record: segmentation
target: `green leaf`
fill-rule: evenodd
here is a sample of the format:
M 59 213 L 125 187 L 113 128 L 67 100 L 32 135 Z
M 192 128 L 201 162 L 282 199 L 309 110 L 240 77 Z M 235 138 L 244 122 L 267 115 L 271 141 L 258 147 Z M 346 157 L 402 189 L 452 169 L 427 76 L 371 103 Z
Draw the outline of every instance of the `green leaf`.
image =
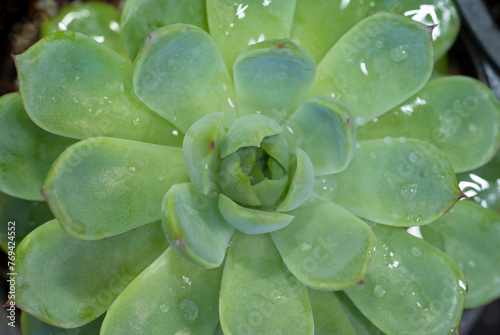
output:
M 225 112 L 227 119 L 235 116 L 233 101 L 235 101 L 231 80 L 216 45 L 209 34 L 203 30 L 194 26 L 183 24 L 174 24 L 159 29 L 152 33 L 136 58 L 133 81 L 136 94 L 146 105 L 173 124 L 179 127 L 181 131 L 186 132 L 191 125 L 203 116 L 215 112 Z
M 371 6 L 369 1 L 322 0 L 297 0 L 290 38 L 294 42 L 306 49 L 318 63 L 333 45 L 351 28 L 358 22 L 367 16 Z
M 97 2 L 82 3 L 72 4 L 65 7 L 55 16 L 43 22 L 41 28 L 40 34 L 42 38 L 48 35 L 56 32 L 69 30 L 70 31 L 82 33 L 105 45 L 120 54 L 126 56 L 125 50 L 120 37 L 120 15 L 116 8 L 108 4 Z
M 98 335 L 102 322 L 104 318 L 104 315 L 85 325 L 81 327 L 68 329 L 60 328 L 53 326 L 43 322 L 28 314 L 23 312 L 21 315 L 21 327 L 23 335 Z
M 261 141 L 260 145 L 263 150 L 270 156 L 276 160 L 286 172 L 289 168 L 290 157 L 289 154 L 289 145 L 285 137 L 281 135 L 270 136 L 266 137 Z M 276 179 L 280 178 L 272 176 Z
M 100 334 L 133 334 L 140 335 L 163 334 L 186 334 L 213 335 L 218 322 L 218 295 L 222 273 L 222 268 L 206 270 L 189 263 L 170 247 L 152 264 L 131 283 L 117 299 L 110 308 L 104 320 Z
M 399 15 L 386 13 L 380 13 L 369 17 L 360 22 L 342 37 L 330 50 L 318 65 L 316 78 L 308 96 L 326 95 L 334 97 L 347 105 L 356 119 L 357 125 L 362 125 L 374 118 L 381 115 L 391 108 L 402 102 L 418 91 L 424 85 L 431 75 L 433 65 L 432 52 L 432 43 L 428 27 Z
M 228 252 L 228 256 L 225 264 L 219 301 L 220 321 L 224 334 L 295 334 L 312 335 L 314 330 L 313 319 L 307 289 L 289 272 L 283 267 L 281 259 L 269 235 L 247 235 L 236 232 Z
M 484 208 L 471 201 L 460 201 L 448 213 L 429 225 L 421 227 L 421 231 L 424 238 L 444 251 L 449 257 L 455 261 L 463 272 L 467 283 L 466 308 L 472 308 L 487 304 L 500 296 L 500 255 L 498 251 L 500 231 L 500 217 L 498 213 L 492 210 Z
M 464 304 L 466 287 L 461 272 L 454 262 L 443 253 L 426 242 L 411 235 L 399 228 L 378 225 L 373 228 L 377 242 L 375 251 L 363 284 L 345 290 L 346 294 L 368 319 L 388 335 L 415 334 L 448 334 L 457 332 Z
M 358 334 L 354 330 L 341 305 L 337 297 L 331 292 L 325 292 L 309 289 L 309 297 L 310 299 L 314 317 L 314 335 L 354 335 Z
M 305 151 L 313 164 L 315 175 L 326 175 L 343 171 L 351 161 L 354 155 L 356 139 L 356 129 L 353 117 L 349 110 L 344 104 L 337 100 L 329 97 L 315 97 L 307 100 L 300 105 L 287 122 L 289 131 L 292 133 L 291 138 L 296 141 L 294 143 Z
M 294 217 L 290 215 L 279 213 L 263 211 L 244 207 L 237 204 L 229 198 L 220 193 L 218 201 L 220 212 L 226 221 L 238 230 L 248 234 L 263 234 L 281 229 L 289 224 Z
M 34 230 L 22 242 L 16 251 L 17 264 L 16 291 L 15 304 L 24 311 L 47 323 L 60 327 L 69 328 L 83 326 L 103 314 L 123 289 L 167 247 L 160 223 L 153 223 L 122 235 L 97 241 L 84 241 L 71 236 L 62 229 L 56 220 L 52 220 Z
M 0 97 L 0 190 L 12 196 L 28 200 L 43 200 L 40 191 L 51 165 L 64 149 L 76 141 L 54 135 L 37 127 L 25 112 L 19 93 L 10 93 Z
M 256 184 L 252 185 L 252 188 L 256 195 L 259 199 L 264 207 L 274 207 L 275 205 L 282 196 L 288 185 L 289 177 L 286 173 L 285 175 L 278 179 L 272 179 L 266 178 Z
M 64 228 L 73 235 L 85 239 L 97 239 L 119 234 L 148 223 L 160 219 L 162 199 L 173 184 L 189 181 L 184 166 L 181 149 L 112 138 L 92 138 L 80 142 L 67 149 L 54 164 L 48 176 L 43 189 L 44 194 L 54 214 Z
M 54 217 L 46 203 L 37 201 L 29 201 L 9 196 L 3 193 L 0 193 L 0 222 L 3 226 L 0 230 L 0 246 L 6 254 L 9 250 L 9 246 L 17 247 L 20 241 L 34 229 L 40 225 L 46 222 Z
M 367 319 L 344 293 L 339 291 L 334 293 L 334 294 L 338 299 L 342 306 L 345 313 L 350 321 L 351 324 L 355 331 L 355 335 L 383 335 L 385 334 L 381 331 Z
M 483 206 L 500 212 L 500 182 L 498 181 L 500 178 L 499 174 L 500 168 L 500 152 L 498 152 L 488 163 L 477 169 L 464 173 L 457 174 L 457 179 L 461 188 L 466 195 Z
M 226 195 L 235 201 L 250 206 L 259 206 L 262 204 L 252 187 L 251 182 L 251 177 L 244 172 L 241 167 L 241 160 L 238 153 L 234 152 L 223 160 L 221 166 L 218 183 L 222 193 Z
M 308 206 L 303 206 L 292 212 L 295 217 L 288 226 L 271 234 L 274 242 L 289 270 L 304 284 L 317 290 L 337 290 L 356 285 L 363 277 L 368 267 L 375 244 L 375 238 L 369 226 L 363 221 L 333 203 L 323 202 Z
M 219 170 L 221 162 L 219 155 L 220 144 L 225 133 L 222 126 L 223 118 L 223 113 L 213 113 L 205 116 L 193 124 L 186 133 L 183 143 L 183 156 L 187 172 L 192 182 L 202 194 L 213 196 L 216 191 L 216 175 Z
M 238 98 L 238 110 L 240 115 L 249 114 L 260 112 L 279 121 L 286 119 L 304 99 L 314 79 L 315 73 L 315 63 L 311 56 L 301 47 L 286 39 L 279 40 L 268 40 L 249 46 L 239 54 L 233 66 L 235 91 Z
M 452 0 L 408 0 L 402 1 L 387 0 L 378 2 L 381 6 L 376 5 L 379 10 L 388 10 L 392 12 L 404 15 L 424 24 L 428 26 L 435 26 L 432 30 L 432 34 L 434 54 L 434 60 L 437 61 L 447 52 L 454 42 L 459 32 L 460 20 L 458 12 Z
M 52 133 L 78 139 L 100 136 L 115 137 L 152 143 L 181 146 L 182 134 L 168 122 L 147 108 L 134 94 L 132 84 L 132 66 L 131 62 L 89 37 L 79 33 L 66 31 L 53 34 L 39 41 L 24 53 L 15 57 L 19 76 L 20 92 L 27 112 L 37 125 Z M 57 63 L 57 70 L 53 69 Z
M 206 14 L 206 5 L 204 0 L 192 0 L 188 1 L 168 0 L 127 0 L 124 5 L 121 18 L 122 28 L 121 34 L 123 43 L 130 59 L 134 59 L 150 33 L 159 28 L 170 24 L 179 23 L 186 23 L 194 25 L 208 31 L 208 26 Z
M 310 196 L 314 186 L 314 171 L 312 163 L 307 154 L 301 148 L 296 148 L 296 160 L 293 172 L 291 175 L 290 186 L 287 194 L 282 203 L 278 206 L 277 211 L 280 212 L 287 212 L 297 208 L 305 202 Z
M 372 221 L 395 226 L 406 226 L 423 225 L 431 222 L 451 208 L 459 199 L 464 197 L 457 184 L 455 176 L 448 160 L 433 146 L 426 142 L 414 139 L 394 139 L 388 137 L 382 140 L 360 141 L 356 150 L 356 155 L 348 168 L 339 174 L 316 178 L 315 193 L 319 197 L 336 203 L 356 215 Z
M 262 140 L 266 137 L 276 135 L 283 131 L 282 127 L 274 120 L 266 116 L 257 114 L 241 117 L 232 124 L 222 142 L 221 147 L 221 157 L 224 158 L 237 151 L 239 148 L 251 146 L 260 147 Z
M 207 11 L 209 30 L 222 54 L 228 70 L 232 73 L 233 63 L 240 52 L 244 50 L 248 45 L 263 41 L 269 39 L 275 39 L 288 38 L 292 24 L 295 7 L 295 0 L 249 0 L 245 2 L 238 3 L 231 0 L 207 0 Z
M 163 199 L 162 210 L 162 216 L 163 226 L 169 242 L 172 247 L 180 254 L 193 263 L 202 267 L 209 268 L 214 268 L 220 266 L 225 257 L 226 249 L 234 230 L 224 219 L 219 211 L 217 198 L 210 198 L 200 193 L 194 185 L 190 183 L 185 183 L 172 186 Z
M 460 76 L 449 76 L 430 81 L 421 91 L 400 105 L 379 118 L 377 122 L 372 122 L 363 127 L 359 128 L 359 138 L 363 140 L 367 139 L 382 138 L 386 136 L 402 136 L 424 140 L 433 144 L 447 156 L 456 172 L 468 171 L 483 165 L 492 158 L 500 145 L 500 131 L 498 127 L 500 120 L 500 101 L 487 86 L 472 78 Z

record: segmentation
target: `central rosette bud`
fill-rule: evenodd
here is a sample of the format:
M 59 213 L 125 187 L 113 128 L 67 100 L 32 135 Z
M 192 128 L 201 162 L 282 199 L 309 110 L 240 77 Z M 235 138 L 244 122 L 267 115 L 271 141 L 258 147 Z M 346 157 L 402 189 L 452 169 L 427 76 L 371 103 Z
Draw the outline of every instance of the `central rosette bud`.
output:
M 295 155 L 290 151 L 290 147 L 285 137 L 281 134 L 284 129 L 272 119 L 261 115 L 249 115 L 238 120 L 233 124 L 224 138 L 221 145 L 221 153 L 222 161 L 218 178 L 218 184 L 222 193 L 236 202 L 243 205 L 257 207 L 257 206 L 270 207 L 276 205 L 283 197 L 289 183 L 289 174 L 291 170 L 290 162 L 296 160 Z

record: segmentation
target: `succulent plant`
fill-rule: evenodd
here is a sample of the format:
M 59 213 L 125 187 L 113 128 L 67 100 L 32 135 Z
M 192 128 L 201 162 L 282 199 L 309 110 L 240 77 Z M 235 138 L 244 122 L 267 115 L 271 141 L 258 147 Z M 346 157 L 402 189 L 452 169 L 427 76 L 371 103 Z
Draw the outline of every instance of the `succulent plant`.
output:
M 23 330 L 28 334 L 54 331 L 47 324 L 86 333 L 115 334 L 447 334 L 457 332 L 463 308 L 481 306 L 500 296 L 499 213 L 464 199 L 455 174 L 480 168 L 493 158 L 500 143 L 500 102 L 486 86 L 471 78 L 438 74 L 429 82 L 435 63 L 444 56 L 458 33 L 458 16 L 451 1 L 417 0 L 352 1 L 264 0 L 236 3 L 225 0 L 191 1 L 127 0 L 121 16 L 101 3 L 69 8 L 47 24 L 42 32 L 48 35 L 15 59 L 21 91 L 0 97 L 0 184 L 3 221 L 10 220 L 14 210 L 27 214 L 17 222 L 30 232 L 15 250 L 16 294 L 10 301 L 23 310 Z M 14 251 L 5 235 L 2 247 L 12 256 Z M 420 229 L 423 239 L 408 233 Z

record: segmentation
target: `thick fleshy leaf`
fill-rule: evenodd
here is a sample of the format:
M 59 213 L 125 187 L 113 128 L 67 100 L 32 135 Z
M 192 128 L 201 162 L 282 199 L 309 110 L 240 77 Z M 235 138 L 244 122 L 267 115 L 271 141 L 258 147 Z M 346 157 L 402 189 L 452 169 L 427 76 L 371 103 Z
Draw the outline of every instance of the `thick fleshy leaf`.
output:
M 238 109 L 239 115 L 250 114 L 260 112 L 280 121 L 286 119 L 304 99 L 314 79 L 315 73 L 315 63 L 311 56 L 301 47 L 286 39 L 268 40 L 251 45 L 239 54 L 233 66 L 235 91 L 237 96 Z
M 192 0 L 188 1 L 168 0 L 127 0 L 124 5 L 121 20 L 121 30 L 122 40 L 128 55 L 130 59 L 134 59 L 139 51 L 142 45 L 152 31 L 167 25 L 177 23 L 186 23 L 194 25 L 208 31 L 208 27 L 206 15 L 206 5 L 204 0 Z
M 309 52 L 318 63 L 333 45 L 351 28 L 358 22 L 367 16 L 372 5 L 370 1 L 323 0 L 297 0 L 290 38 L 294 42 L 300 45 Z
M 456 264 L 446 255 L 426 242 L 409 234 L 404 230 L 400 228 L 378 225 L 373 228 L 377 241 L 376 248 L 363 284 L 344 290 L 354 303 L 376 326 L 389 335 L 414 334 L 448 334 L 458 331 L 458 325 L 463 309 L 466 288 L 462 274 Z
M 294 276 L 283 267 L 282 261 L 269 235 L 247 235 L 236 232 L 228 252 L 228 257 L 225 264 L 220 295 L 219 306 L 221 327 L 225 334 L 295 334 L 312 335 L 314 326 L 312 313 L 307 290 Z
M 261 147 L 266 153 L 277 161 L 286 172 L 289 168 L 290 159 L 289 150 L 289 145 L 285 137 L 281 135 L 275 135 L 273 136 L 265 137 L 260 144 Z
M 222 125 L 224 115 L 221 113 L 212 113 L 203 117 L 193 124 L 186 133 L 183 143 L 183 156 L 187 172 L 192 182 L 198 189 L 202 193 L 210 196 L 215 195 L 216 189 L 216 175 L 219 169 L 220 165 L 219 151 L 224 132 Z
M 348 318 L 354 330 L 356 335 L 384 335 L 384 333 L 380 330 L 367 319 L 352 302 L 343 292 L 335 292 L 334 294 L 338 299 L 342 306 L 344 311 Z
M 237 229 L 247 234 L 263 234 L 281 229 L 289 224 L 294 217 L 291 215 L 280 213 L 263 211 L 244 207 L 237 204 L 229 198 L 222 194 L 220 194 L 218 200 L 220 212 L 227 222 Z
M 48 176 L 43 189 L 44 194 L 54 214 L 64 228 L 73 235 L 85 239 L 97 239 L 120 234 L 129 230 L 159 219 L 161 215 L 161 206 L 164 195 L 174 184 L 189 181 L 184 166 L 181 149 L 112 138 L 92 138 L 80 142 L 67 149 L 54 164 Z
M 315 175 L 326 175 L 339 172 L 345 169 L 351 161 L 354 155 L 356 139 L 356 129 L 354 120 L 352 115 L 348 108 L 341 102 L 331 97 L 315 97 L 307 100 L 299 106 L 287 122 L 288 128 L 292 134 L 290 137 L 295 141 L 296 145 L 303 149 L 307 154 L 313 165 Z
M 29 201 L 9 196 L 0 192 L 0 223 L 2 226 L 0 229 L 0 246 L 5 253 L 14 250 L 26 235 L 40 225 L 54 218 L 54 217 L 46 203 L 37 201 Z
M 274 207 L 279 200 L 284 196 L 284 192 L 287 188 L 289 180 L 289 176 L 286 174 L 278 179 L 270 179 L 266 178 L 258 183 L 251 186 L 254 192 L 261 202 L 262 206 L 267 207 Z
M 162 216 L 163 226 L 169 242 L 172 247 L 180 254 L 193 263 L 206 268 L 214 268 L 220 266 L 225 257 L 226 249 L 234 230 L 224 219 L 219 211 L 218 201 L 217 198 L 210 198 L 200 193 L 194 185 L 190 183 L 184 183 L 172 186 L 165 196 L 162 206 Z
M 331 292 L 325 292 L 309 289 L 309 296 L 314 317 L 314 335 L 354 335 L 358 334 L 354 330 L 344 311 L 342 306 L 336 296 Z
M 118 334 L 148 335 L 155 334 L 186 334 L 213 335 L 218 322 L 218 302 L 222 268 L 206 270 L 191 264 L 179 255 L 170 247 L 152 264 L 131 283 L 111 306 L 102 325 L 101 335 Z
M 301 148 L 296 148 L 296 160 L 293 172 L 291 175 L 290 186 L 287 194 L 282 203 L 278 206 L 277 211 L 282 212 L 290 211 L 297 208 L 307 200 L 311 193 L 314 187 L 314 169 L 311 161 L 306 153 Z
M 221 156 L 222 158 L 226 157 L 240 148 L 250 146 L 260 147 L 261 141 L 266 137 L 276 135 L 282 132 L 282 127 L 277 122 L 270 118 L 263 115 L 256 114 L 252 115 L 248 115 L 240 118 L 234 122 L 224 138 L 221 145 Z
M 219 175 L 218 185 L 220 186 L 221 192 L 233 200 L 248 206 L 261 206 L 261 202 L 255 193 L 251 184 L 251 177 L 244 173 L 241 167 L 241 159 L 237 152 L 235 152 L 223 160 Z
M 204 115 L 216 112 L 224 112 L 227 118 L 235 117 L 233 87 L 229 76 L 217 47 L 209 34 L 200 28 L 185 24 L 174 24 L 159 29 L 152 33 L 136 58 L 133 78 L 134 88 L 137 95 L 147 106 L 177 126 L 185 133 L 191 125 Z
M 40 33 L 42 37 L 60 31 L 65 31 L 67 30 L 82 33 L 107 46 L 119 53 L 126 56 L 125 50 L 120 37 L 120 15 L 116 8 L 108 4 L 100 2 L 82 3 L 72 4 L 65 7 L 55 16 L 43 22 Z
M 484 207 L 492 209 L 500 213 L 500 178 L 499 174 L 500 168 L 500 151 L 488 163 L 477 169 L 464 173 L 457 174 L 457 179 L 459 182 L 459 186 L 468 197 L 479 203 Z
M 114 300 L 131 281 L 165 250 L 167 244 L 160 223 L 153 223 L 122 235 L 97 241 L 85 241 L 71 236 L 62 229 L 56 220 L 52 220 L 34 230 L 22 241 L 17 250 L 16 305 L 26 312 L 47 323 L 60 327 L 80 327 L 95 319 L 105 312 Z
M 0 190 L 5 193 L 20 198 L 30 200 L 43 200 L 40 191 L 51 165 L 64 149 L 76 141 L 51 134 L 37 127 L 25 112 L 19 93 L 10 93 L 0 97 Z
M 368 225 L 363 221 L 333 203 L 323 202 L 308 206 L 303 206 L 292 212 L 295 217 L 287 227 L 271 234 L 275 244 L 289 270 L 304 284 L 317 290 L 337 290 L 356 285 L 363 277 L 368 267 L 375 244 L 375 237 Z
M 362 125 L 374 118 L 381 115 L 391 108 L 402 102 L 418 91 L 424 85 L 431 75 L 433 65 L 432 50 L 432 41 L 427 27 L 408 18 L 396 14 L 380 13 L 369 17 L 360 22 L 342 37 L 330 50 L 318 65 L 316 78 L 308 96 L 326 95 L 334 97 L 347 105 L 356 119 L 357 125 Z
M 43 322 L 32 316 L 26 313 L 21 313 L 21 323 L 22 335 L 99 335 L 100 328 L 103 320 L 104 319 L 104 315 L 85 325 L 81 327 L 68 329 L 60 328 L 53 326 Z
M 434 56 L 434 60 L 439 60 L 448 50 L 452 45 L 458 34 L 460 23 L 458 12 L 452 0 L 407 0 L 403 1 L 395 0 L 386 0 L 382 1 L 377 1 L 376 10 L 388 10 L 411 18 L 428 26 L 433 26 L 432 33 Z
M 388 138 L 382 140 L 360 141 L 356 150 L 356 154 L 353 160 L 346 170 L 338 174 L 316 178 L 315 192 L 317 196 L 336 203 L 345 208 L 354 214 L 372 221 L 395 226 L 411 226 L 427 224 L 451 208 L 455 202 L 464 196 L 459 189 L 451 166 L 447 159 L 432 145 L 426 142 L 414 139 L 396 138 Z
M 132 65 L 130 61 L 85 35 L 68 31 L 64 31 L 46 37 L 35 44 L 23 54 L 16 56 L 16 61 L 19 77 L 20 92 L 27 112 L 37 125 L 55 134 L 80 139 L 98 136 L 116 137 L 159 144 L 178 145 L 182 144 L 182 134 L 168 122 L 150 110 L 135 96 L 132 86 Z M 57 63 L 57 70 L 53 67 Z
M 432 143 L 446 155 L 456 172 L 468 171 L 483 165 L 492 158 L 500 145 L 500 131 L 498 127 L 500 120 L 500 101 L 488 87 L 475 79 L 459 76 L 439 78 L 431 81 L 419 92 L 407 101 L 380 117 L 376 122 L 372 122 L 359 129 L 359 139 L 363 140 L 367 139 L 382 138 L 389 136 L 417 138 Z
M 492 210 L 484 208 L 471 201 L 460 201 L 448 213 L 429 225 L 421 227 L 422 234 L 425 239 L 442 250 L 455 261 L 463 272 L 467 283 L 466 308 L 472 308 L 487 304 L 500 296 L 500 255 L 498 251 L 500 246 L 499 240 L 500 232 L 500 217 L 498 213 Z
M 251 0 L 244 2 L 238 3 L 231 0 L 207 0 L 207 13 L 210 32 L 222 53 L 225 62 L 228 69 L 232 73 L 233 63 L 240 52 L 242 51 L 249 45 L 269 39 L 275 39 L 288 38 L 290 33 L 295 7 L 295 0 Z

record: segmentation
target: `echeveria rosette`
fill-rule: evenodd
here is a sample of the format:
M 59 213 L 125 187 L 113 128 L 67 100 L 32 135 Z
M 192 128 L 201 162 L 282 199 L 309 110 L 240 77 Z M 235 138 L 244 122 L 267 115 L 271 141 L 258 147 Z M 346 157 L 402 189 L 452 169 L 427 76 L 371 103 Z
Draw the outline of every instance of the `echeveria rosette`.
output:
M 497 262 L 486 245 L 465 256 L 456 246 L 456 240 L 466 244 L 463 229 L 441 239 L 453 211 L 437 220 L 462 196 L 451 167 L 463 171 L 485 164 L 498 145 L 498 100 L 483 86 L 470 79 L 442 79 L 425 84 L 431 75 L 433 59 L 444 53 L 456 35 L 456 12 L 450 2 L 410 1 L 352 2 L 260 1 L 238 4 L 228 1 L 197 1 L 174 4 L 152 0 L 127 1 L 122 16 L 124 48 L 134 64 L 92 38 L 68 31 L 51 34 L 16 59 L 20 76 L 20 91 L 27 113 L 43 130 L 37 129 L 27 118 L 18 125 L 31 137 L 52 133 L 80 140 L 56 158 L 42 189 L 56 218 L 33 231 L 18 248 L 21 277 L 16 304 L 37 318 L 60 327 L 80 327 L 105 313 L 101 334 L 178 332 L 210 335 L 220 330 L 228 334 L 291 334 L 377 332 L 375 325 L 387 334 L 446 334 L 457 326 L 465 299 L 465 283 L 494 287 L 498 277 Z M 489 134 L 463 144 L 476 154 L 463 161 L 451 159 L 457 152 L 457 124 L 435 126 L 439 141 L 423 132 L 430 113 L 419 105 L 434 106 L 438 115 L 454 120 L 456 112 L 470 133 Z M 440 35 L 432 35 L 438 53 L 433 53 L 429 28 L 398 14 L 375 13 L 382 8 L 431 24 L 421 10 L 436 5 L 439 10 L 429 12 L 431 19 L 442 22 Z M 497 242 L 498 216 L 479 207 L 469 211 L 472 221 L 487 215 L 489 221 L 478 232 Z M 39 161 L 14 142 L 1 150 L 11 155 L 18 150 L 31 159 L 19 160 L 19 167 L 36 170 Z M 484 304 L 500 294 L 495 289 L 473 289 L 468 306 Z M 406 233 L 401 227 L 429 224 L 423 233 L 437 248 Z M 53 158 L 42 161 L 43 170 L 28 187 L 36 195 Z M 332 13 L 342 19 L 326 33 L 317 33 L 317 24 L 329 22 Z M 491 269 L 491 276 L 477 277 L 466 265 L 471 264 Z M 410 111 L 414 119 L 400 121 L 390 113 Z M 11 169 L 0 179 L 1 183 L 21 178 Z M 47 275 L 45 265 L 56 260 L 56 270 Z M 390 127 L 394 119 L 408 127 Z M 56 146 L 44 139 L 39 142 L 51 149 Z M 4 108 L 6 115 L 15 115 L 11 108 Z M 54 59 L 62 67 L 54 72 Z M 364 139 L 356 143 L 356 132 Z

